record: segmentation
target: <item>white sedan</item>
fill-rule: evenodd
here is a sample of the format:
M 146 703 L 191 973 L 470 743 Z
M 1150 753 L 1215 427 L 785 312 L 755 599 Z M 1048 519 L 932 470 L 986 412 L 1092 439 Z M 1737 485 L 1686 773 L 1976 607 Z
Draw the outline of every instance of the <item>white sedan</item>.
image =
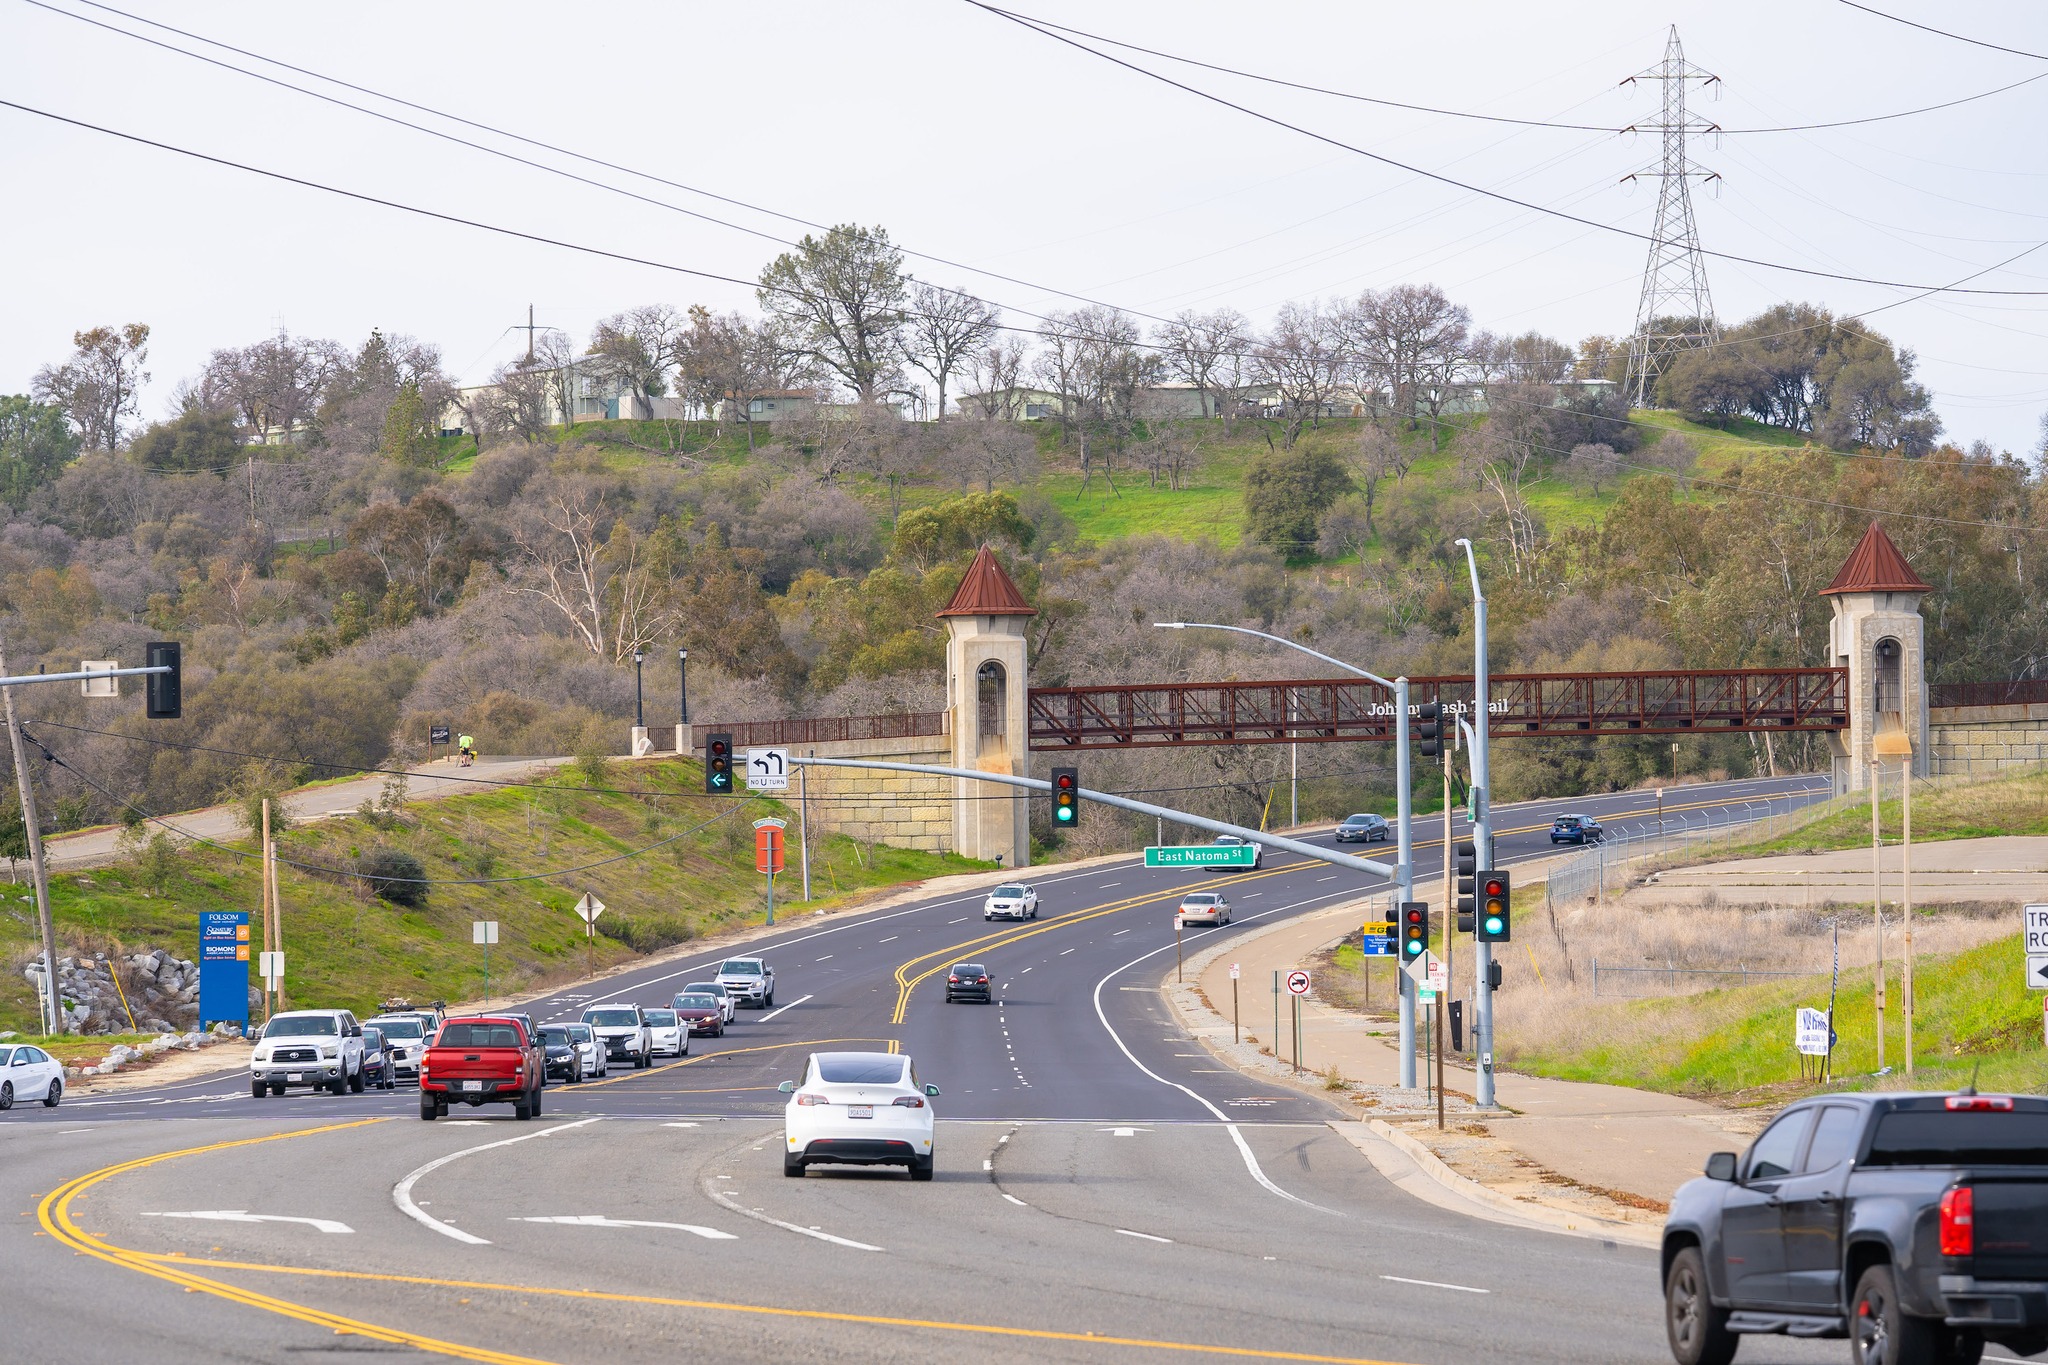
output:
M 1000 918 L 1017 920 L 1036 919 L 1038 911 L 1038 895 L 1034 887 L 1021 884 L 1006 884 L 997 887 L 989 894 L 984 903 L 984 920 L 991 921 Z
M 689 1055 L 689 1027 L 681 1021 L 673 1008 L 655 1008 L 644 1010 L 651 1038 L 651 1051 L 654 1056 L 685 1057 Z
M 1190 924 L 1201 923 L 1219 927 L 1230 923 L 1231 907 L 1227 897 L 1215 892 L 1194 892 L 1183 895 L 1176 912 L 1176 928 L 1182 928 Z
M 583 1023 L 573 1023 L 566 1026 L 572 1040 L 580 1053 L 585 1078 L 608 1076 L 608 1053 L 602 1041 L 596 1037 L 590 1025 Z
M 64 1066 L 39 1047 L 24 1044 L 8 1045 L 0 1044 L 0 1110 L 11 1109 L 16 1101 L 40 1100 L 46 1107 L 57 1107 L 64 1091 Z
M 811 1164 L 906 1165 L 913 1181 L 930 1181 L 934 1173 L 934 1112 L 928 1099 L 940 1095 L 938 1086 L 920 1083 L 912 1059 L 905 1055 L 868 1052 L 812 1053 L 801 1081 L 782 1083 L 777 1089 L 791 1097 L 785 1108 L 784 1175 L 801 1178 Z

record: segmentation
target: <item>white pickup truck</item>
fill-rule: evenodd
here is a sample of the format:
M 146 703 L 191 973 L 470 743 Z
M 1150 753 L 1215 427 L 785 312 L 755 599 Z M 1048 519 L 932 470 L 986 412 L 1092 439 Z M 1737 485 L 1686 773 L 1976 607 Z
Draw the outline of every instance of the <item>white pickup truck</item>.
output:
M 750 1005 L 763 1009 L 772 1008 L 774 999 L 775 980 L 773 968 L 760 958 L 732 958 L 721 964 L 713 978 L 734 998 L 735 1007 Z

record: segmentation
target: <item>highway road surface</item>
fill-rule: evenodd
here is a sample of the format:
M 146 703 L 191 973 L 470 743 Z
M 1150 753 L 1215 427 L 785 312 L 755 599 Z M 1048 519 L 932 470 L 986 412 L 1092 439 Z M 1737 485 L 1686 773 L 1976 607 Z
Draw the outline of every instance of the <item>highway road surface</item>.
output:
M 1613 1362 L 1667 1360 L 1653 1252 L 1482 1221 L 1411 1199 L 1331 1126 L 1335 1107 L 1228 1071 L 1174 1027 L 1155 989 L 1173 958 L 1172 904 L 1190 886 L 1225 887 L 1238 911 L 1232 927 L 1189 932 L 1200 943 L 1383 887 L 1311 859 L 1271 856 L 1261 871 L 1204 874 L 1119 864 L 1027 872 L 1042 894 L 1039 921 L 984 924 L 979 892 L 831 919 L 804 917 L 754 946 L 778 971 L 776 1010 L 743 1012 L 723 1039 L 696 1039 L 689 1059 L 547 1091 L 543 1116 L 522 1124 L 498 1106 L 421 1123 L 412 1091 L 252 1100 L 239 1075 L 0 1115 L 0 1196 L 16 1209 L 0 1232 L 8 1360 L 280 1361 L 320 1353 L 546 1362 L 824 1359 L 854 1361 L 1227 1359 Z M 793 1181 L 781 1174 L 779 1081 L 795 1078 L 809 1050 L 900 1050 L 939 1086 L 936 1181 L 915 1185 L 895 1169 L 821 1168 Z M 718 958 L 647 967 L 527 1004 L 538 1020 L 567 1019 L 608 999 L 659 1005 Z M 1823 785 L 1807 779 L 1684 788 L 1666 810 L 1817 799 Z M 1503 862 L 1547 855 L 1549 806 L 1499 808 Z M 960 959 L 987 962 L 1000 989 L 991 1005 L 943 1002 L 943 970 Z M 1761 1338 L 1743 1344 L 1748 1362 L 1837 1360 L 1842 1346 Z M 1634 794 L 1571 802 L 1613 826 L 1654 816 L 1654 801 Z

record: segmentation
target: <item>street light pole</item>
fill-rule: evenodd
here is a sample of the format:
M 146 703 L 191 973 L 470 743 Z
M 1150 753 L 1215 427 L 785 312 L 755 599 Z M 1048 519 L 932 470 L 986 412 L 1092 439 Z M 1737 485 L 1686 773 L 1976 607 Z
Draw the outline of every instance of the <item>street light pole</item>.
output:
M 1490 729 L 1487 620 L 1487 608 L 1472 542 L 1462 537 L 1456 543 L 1465 549 L 1474 601 L 1474 697 L 1471 812 L 1478 869 L 1482 874 L 1495 868 L 1490 801 L 1489 733 Z M 1493 995 L 1492 988 L 1492 946 L 1475 934 L 1475 1004 L 1474 1033 L 1476 1106 L 1483 1109 L 1495 1108 Z
M 688 751 L 689 728 L 690 724 L 687 693 L 687 649 L 679 648 L 677 652 L 679 664 L 679 717 L 676 740 L 676 751 L 679 755 Z
M 636 673 L 636 716 L 635 725 L 637 729 L 645 729 L 644 707 L 643 674 L 642 667 L 645 655 L 643 651 L 636 649 L 633 657 Z
M 1253 636 L 1291 648 L 1387 688 L 1393 693 L 1396 721 L 1397 843 L 1396 885 L 1400 904 L 1413 900 L 1413 816 L 1411 782 L 1410 684 L 1405 676 L 1391 680 L 1288 639 L 1251 628 L 1211 623 L 1155 622 L 1155 628 L 1184 629 L 1214 629 Z M 1416 1085 L 1415 987 L 1404 971 L 1397 971 L 1396 980 L 1399 993 L 1399 1042 L 1401 1086 L 1412 1090 Z

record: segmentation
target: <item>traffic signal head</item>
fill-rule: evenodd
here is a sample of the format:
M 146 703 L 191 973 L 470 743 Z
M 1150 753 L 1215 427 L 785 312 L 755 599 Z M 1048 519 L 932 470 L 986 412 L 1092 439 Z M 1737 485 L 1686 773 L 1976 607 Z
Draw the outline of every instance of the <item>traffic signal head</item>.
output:
M 1430 937 L 1430 916 L 1426 903 L 1410 902 L 1401 905 L 1401 948 L 1402 960 L 1406 961 L 1421 957 L 1427 948 Z
M 730 795 L 735 793 L 734 756 L 731 734 L 709 734 L 706 743 L 706 753 L 704 766 L 706 793 L 716 795 Z
M 1457 880 L 1457 930 L 1463 933 L 1474 933 L 1475 893 L 1475 881 L 1477 860 L 1476 845 L 1470 842 L 1456 844 L 1454 850 Z
M 1418 720 L 1419 752 L 1423 758 L 1437 757 L 1441 752 L 1441 724 L 1442 706 L 1436 702 L 1428 702 L 1417 708 Z
M 1510 879 L 1506 872 L 1496 870 L 1486 873 L 1483 880 L 1481 903 L 1478 910 L 1477 939 L 1481 942 L 1507 942 L 1511 935 L 1511 896 Z
M 177 642 L 150 642 L 145 647 L 145 667 L 168 667 L 168 673 L 146 675 L 145 685 L 146 717 L 152 719 L 181 717 L 181 645 Z
M 1078 825 L 1079 805 L 1078 770 L 1070 767 L 1052 768 L 1050 777 L 1052 788 L 1052 816 L 1054 827 L 1061 829 L 1073 829 Z

